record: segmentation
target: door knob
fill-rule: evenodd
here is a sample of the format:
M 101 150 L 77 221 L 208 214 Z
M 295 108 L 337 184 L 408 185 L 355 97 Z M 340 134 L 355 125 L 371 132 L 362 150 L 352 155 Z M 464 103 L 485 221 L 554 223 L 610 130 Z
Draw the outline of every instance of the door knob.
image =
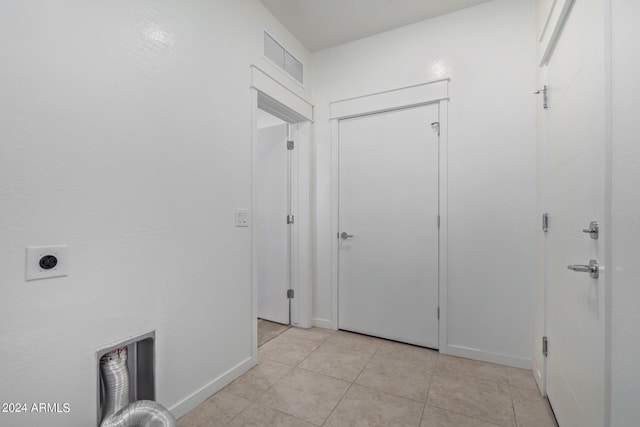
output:
M 588 265 L 568 265 L 567 268 L 574 271 L 579 272 L 588 272 L 592 278 L 597 279 L 599 276 L 599 265 L 597 261 L 592 259 Z
M 598 239 L 599 235 L 599 225 L 598 221 L 591 221 L 588 229 L 583 229 L 582 232 L 585 233 L 589 233 L 592 240 L 593 239 Z
M 339 236 L 343 239 L 345 240 L 349 238 L 353 238 L 354 236 L 349 234 L 346 232 L 341 232 Z

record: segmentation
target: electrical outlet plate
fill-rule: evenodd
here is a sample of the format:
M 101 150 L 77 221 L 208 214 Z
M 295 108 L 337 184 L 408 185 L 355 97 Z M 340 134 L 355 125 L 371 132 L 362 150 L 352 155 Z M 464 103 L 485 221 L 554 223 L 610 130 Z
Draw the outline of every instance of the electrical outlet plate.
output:
M 58 245 L 54 246 L 50 246 L 26 247 L 26 281 L 57 277 L 67 276 L 68 272 L 68 245 Z M 40 265 L 40 258 L 51 254 L 57 258 L 57 262 L 56 266 L 50 269 L 43 269 Z

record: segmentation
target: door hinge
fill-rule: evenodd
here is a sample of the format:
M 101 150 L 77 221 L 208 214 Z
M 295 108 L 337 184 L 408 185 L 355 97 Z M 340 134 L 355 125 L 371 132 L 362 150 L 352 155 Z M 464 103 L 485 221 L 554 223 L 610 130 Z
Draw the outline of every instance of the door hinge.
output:
M 432 130 L 436 131 L 439 136 L 440 134 L 440 123 L 436 121 L 437 122 L 432 122 L 431 125 Z
M 287 140 L 287 150 L 293 150 L 294 148 L 294 142 L 293 140 L 289 140 L 288 142 Z
M 287 224 L 294 224 L 294 220 L 295 221 L 294 215 L 287 215 Z
M 441 221 L 440 216 L 439 214 L 437 217 L 437 227 L 440 228 Z
M 440 319 L 440 307 L 437 307 L 437 319 Z
M 543 356 L 547 357 L 548 353 L 548 340 L 546 336 L 543 336 L 542 339 L 542 352 Z
M 542 93 L 543 95 L 543 107 L 544 109 L 548 109 L 548 100 L 547 87 L 545 84 L 542 89 L 535 92 L 534 93 L 534 94 L 538 94 Z
M 544 213 L 542 216 L 542 228 L 543 232 L 548 232 L 549 228 L 549 215 L 548 213 Z
M 292 289 L 288 289 L 287 292 L 287 298 L 289 299 L 293 299 L 294 297 L 294 290 Z

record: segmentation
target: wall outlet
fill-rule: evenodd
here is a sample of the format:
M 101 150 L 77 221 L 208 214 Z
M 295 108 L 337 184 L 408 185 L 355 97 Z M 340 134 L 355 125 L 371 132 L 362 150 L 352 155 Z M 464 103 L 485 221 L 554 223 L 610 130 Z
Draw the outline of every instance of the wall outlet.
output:
M 26 247 L 26 281 L 64 276 L 68 275 L 68 245 L 59 245 L 55 246 Z

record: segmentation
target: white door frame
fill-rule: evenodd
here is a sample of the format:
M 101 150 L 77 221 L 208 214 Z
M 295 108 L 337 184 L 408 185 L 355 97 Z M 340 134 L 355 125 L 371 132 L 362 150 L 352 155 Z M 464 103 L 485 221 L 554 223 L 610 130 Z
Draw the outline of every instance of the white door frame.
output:
M 447 219 L 447 176 L 448 107 L 449 97 L 448 92 L 449 78 L 408 87 L 334 102 L 330 104 L 332 174 L 331 205 L 332 218 L 331 235 L 334 240 L 331 257 L 332 318 L 330 324 L 316 325 L 338 329 L 338 293 L 339 289 L 338 268 L 339 254 L 338 250 L 339 214 L 339 135 L 338 128 L 340 120 L 360 116 L 433 103 L 438 103 L 440 112 L 439 169 L 439 210 L 440 214 L 439 247 L 439 305 L 440 309 L 439 330 L 439 348 L 442 353 L 447 353 L 447 245 L 448 239 L 447 230 L 448 226 Z
M 293 167 L 291 181 L 292 209 L 295 221 L 291 228 L 291 287 L 294 291 L 295 295 L 291 305 L 291 325 L 310 328 L 312 315 L 312 289 L 310 235 L 310 161 L 311 125 L 313 117 L 313 106 L 255 66 L 251 66 L 252 79 L 250 88 L 251 94 L 251 196 L 250 218 L 257 218 L 257 196 L 255 191 L 257 175 L 255 171 L 258 164 L 258 146 L 257 111 L 259 107 L 298 128 L 294 132 L 297 136 L 296 145 L 293 151 Z M 251 226 L 251 235 L 252 256 L 251 265 L 252 272 L 251 287 L 251 354 L 254 364 L 257 363 L 257 317 L 258 313 L 257 260 L 257 234 Z

